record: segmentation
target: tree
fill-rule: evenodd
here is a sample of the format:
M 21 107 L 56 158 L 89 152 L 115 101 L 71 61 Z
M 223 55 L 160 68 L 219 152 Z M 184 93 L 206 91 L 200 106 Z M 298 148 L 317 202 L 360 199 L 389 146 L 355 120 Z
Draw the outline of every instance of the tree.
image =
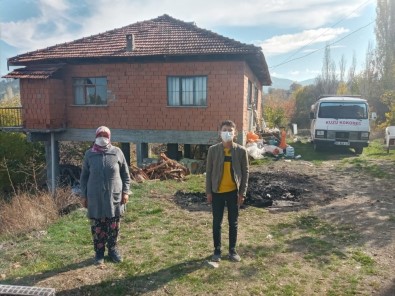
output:
M 371 43 L 369 42 L 366 54 L 365 61 L 365 65 L 364 69 L 360 74 L 356 76 L 356 81 L 357 87 L 362 97 L 368 100 L 371 110 L 377 113 L 379 122 L 385 120 L 385 114 L 389 109 L 384 105 L 380 99 L 380 97 L 383 92 L 377 71 L 377 66 L 375 56 L 375 52 Z
M 355 74 L 357 61 L 355 51 L 353 53 L 353 57 L 351 65 L 349 69 L 348 74 L 347 87 L 349 91 L 349 94 L 353 95 L 355 94 L 359 94 L 359 90 L 358 90 L 356 81 L 355 80 L 356 72 Z
M 394 82 L 395 74 L 395 4 L 393 0 L 377 0 L 376 17 L 376 24 L 375 31 L 377 47 L 376 48 L 376 59 L 378 74 L 384 89 L 394 89 L 395 81 Z
M 315 103 L 320 94 L 320 90 L 314 85 L 310 85 L 298 89 L 295 93 L 295 112 L 293 117 L 292 122 L 297 124 L 301 129 L 309 128 L 310 120 L 310 115 L 311 105 Z
M 382 118 L 384 122 L 384 126 L 392 124 L 395 120 L 394 118 L 395 104 L 395 95 L 394 97 L 395 89 L 395 4 L 393 0 L 378 0 L 377 3 L 376 14 L 377 12 L 375 30 L 377 47 L 375 53 L 376 69 L 379 81 L 380 93 L 379 99 L 382 104 L 386 106 L 385 114 L 385 118 Z
M 343 54 L 340 61 L 339 62 L 339 69 L 340 73 L 339 74 L 339 78 L 340 82 L 344 82 L 345 74 L 346 62 L 344 54 Z
M 263 115 L 266 123 L 271 127 L 278 127 L 287 125 L 293 117 L 295 110 L 295 102 L 291 92 L 286 90 L 278 89 L 271 89 L 268 94 L 264 96 L 263 105 Z M 298 84 L 294 83 L 291 85 L 291 89 L 298 88 Z
M 332 60 L 330 52 L 330 46 L 328 45 L 325 49 L 324 57 L 323 62 L 322 71 L 321 75 L 316 78 L 316 85 L 318 88 L 321 94 L 336 94 L 338 82 L 337 80 L 336 69 L 336 65 L 334 61 Z

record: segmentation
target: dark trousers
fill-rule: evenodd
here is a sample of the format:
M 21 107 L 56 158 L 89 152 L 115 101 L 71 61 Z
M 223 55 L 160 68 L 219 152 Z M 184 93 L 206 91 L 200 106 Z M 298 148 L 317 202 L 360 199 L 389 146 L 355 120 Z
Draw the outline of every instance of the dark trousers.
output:
M 91 230 L 93 239 L 94 249 L 96 252 L 100 252 L 104 253 L 106 244 L 109 251 L 113 251 L 116 247 L 118 238 L 120 222 L 120 217 L 112 217 L 114 218 L 95 219 L 91 219 Z
M 239 208 L 237 204 L 237 191 L 231 191 L 233 192 L 219 193 L 213 193 L 212 203 L 213 223 L 213 232 L 214 250 L 215 254 L 221 254 L 221 230 L 224 210 L 226 204 L 228 214 L 229 232 L 229 252 L 234 252 L 236 247 L 238 226 L 238 222 Z

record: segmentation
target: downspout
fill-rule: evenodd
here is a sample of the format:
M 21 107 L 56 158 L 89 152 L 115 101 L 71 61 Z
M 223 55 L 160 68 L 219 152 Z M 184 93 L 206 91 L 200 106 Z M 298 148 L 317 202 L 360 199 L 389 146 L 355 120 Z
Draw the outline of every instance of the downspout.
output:
M 55 145 L 54 132 L 51 132 L 51 192 L 53 197 L 55 197 Z

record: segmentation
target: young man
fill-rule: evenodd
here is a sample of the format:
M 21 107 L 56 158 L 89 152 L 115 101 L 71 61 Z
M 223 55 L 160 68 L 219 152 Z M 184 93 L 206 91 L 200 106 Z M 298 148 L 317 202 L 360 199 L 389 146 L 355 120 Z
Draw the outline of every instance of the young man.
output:
M 249 172 L 247 151 L 244 147 L 234 142 L 236 134 L 236 126 L 234 122 L 230 120 L 221 122 L 219 131 L 222 142 L 210 147 L 207 155 L 206 174 L 206 189 L 207 201 L 212 204 L 214 253 L 212 257 L 212 261 L 219 262 L 221 259 L 221 227 L 225 205 L 227 206 L 229 227 L 229 251 L 228 258 L 233 261 L 239 262 L 241 259 L 236 250 L 239 209 L 245 198 L 247 189 Z

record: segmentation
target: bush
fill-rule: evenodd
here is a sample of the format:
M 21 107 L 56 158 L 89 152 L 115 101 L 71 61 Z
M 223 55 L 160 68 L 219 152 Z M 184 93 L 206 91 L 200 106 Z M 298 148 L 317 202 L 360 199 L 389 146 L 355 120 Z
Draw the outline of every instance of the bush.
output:
M 19 133 L 10 133 L 0 132 L 0 193 L 9 193 L 16 190 L 18 188 L 23 185 L 32 184 L 37 184 L 39 171 L 45 167 L 45 153 L 44 146 L 40 143 L 33 143 L 27 142 L 25 134 Z
M 70 189 L 66 190 L 57 190 L 55 199 L 53 198 L 49 192 L 40 192 L 37 194 L 31 194 L 27 192 L 21 192 L 12 197 L 10 201 L 0 200 L 0 234 L 15 235 L 21 233 L 26 233 L 33 230 L 39 230 L 56 220 L 62 214 L 67 214 L 73 209 L 80 207 L 80 203 L 79 198 L 72 194 Z

